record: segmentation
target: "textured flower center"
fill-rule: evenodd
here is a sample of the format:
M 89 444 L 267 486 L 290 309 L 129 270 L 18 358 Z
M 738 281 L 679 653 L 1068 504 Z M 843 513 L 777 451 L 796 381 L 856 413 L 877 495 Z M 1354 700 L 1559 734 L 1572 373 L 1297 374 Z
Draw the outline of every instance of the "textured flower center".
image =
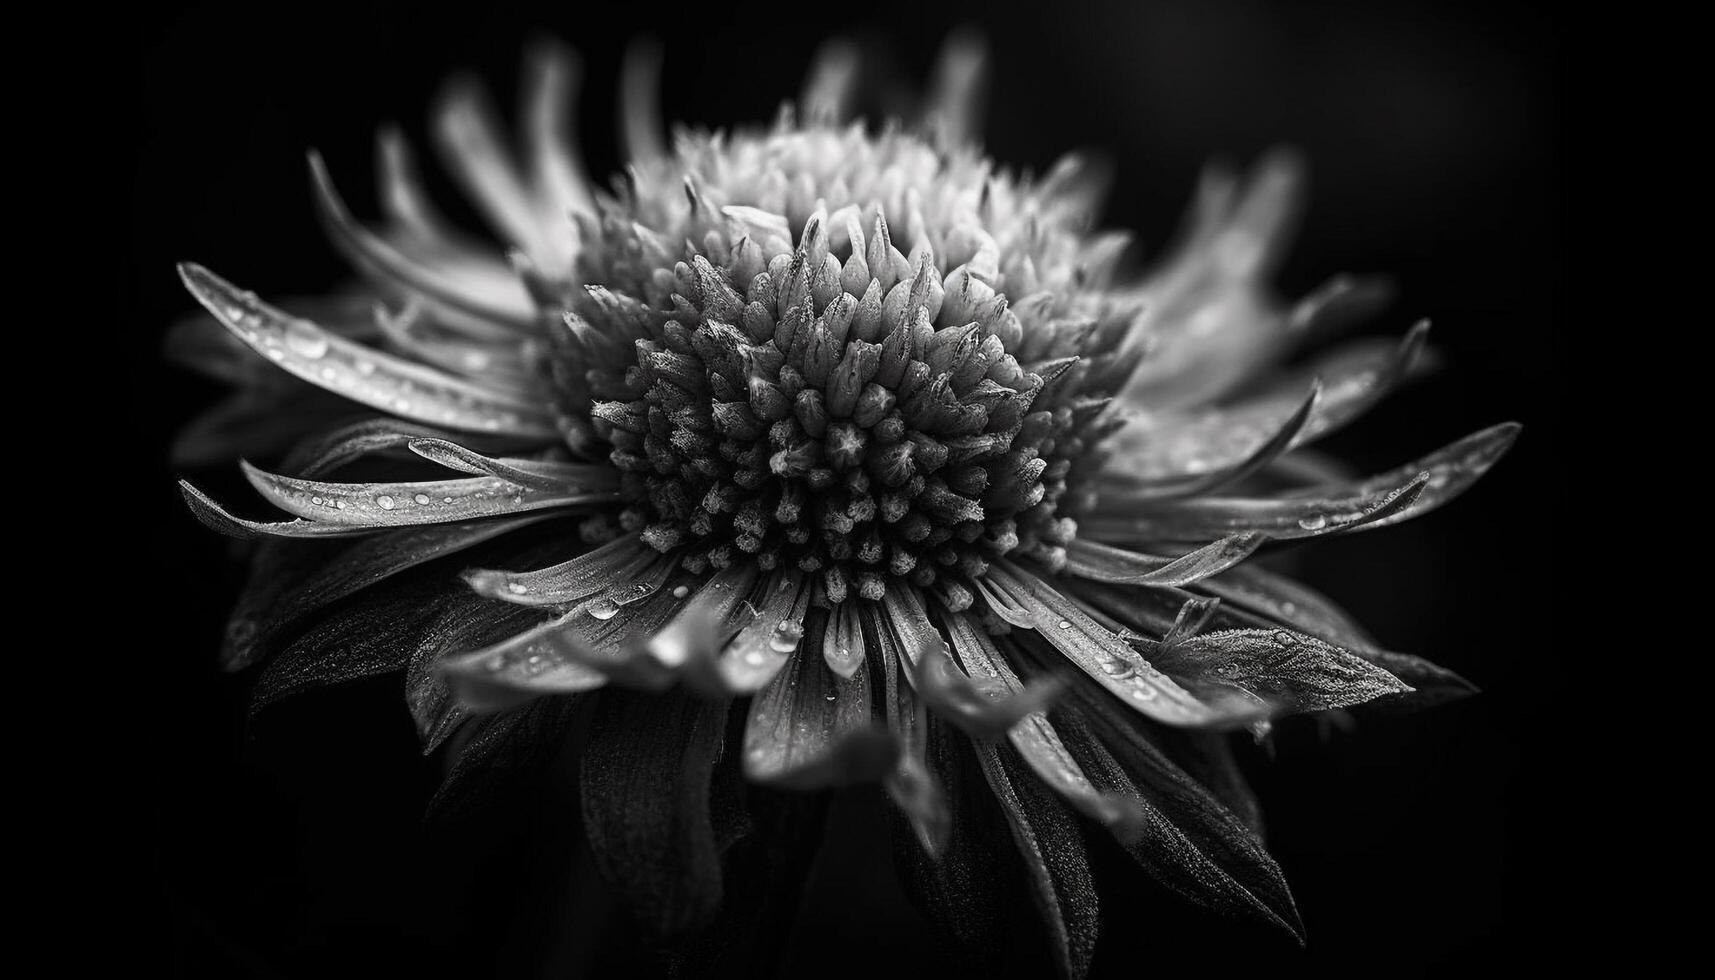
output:
M 620 522 L 663 553 L 682 548 L 682 563 L 695 572 L 752 556 L 763 570 L 787 563 L 820 575 L 827 600 L 882 599 L 887 576 L 906 577 L 962 610 L 973 600 L 965 581 L 983 575 L 991 559 L 1029 544 L 1064 544 L 1072 528 L 1054 515 L 1070 461 L 1055 442 L 1073 420 L 1073 411 L 1031 411 L 1037 396 L 1073 363 L 1067 358 L 1022 369 L 1007 347 L 1018 343 L 1019 325 L 1002 297 L 965 263 L 944 275 L 925 242 L 904 257 L 892 244 L 885 216 L 876 208 L 866 236 L 856 208 L 845 208 L 845 235 L 832 242 L 826 212 L 812 214 L 794 246 L 776 218 L 743 207 L 725 209 L 738 227 L 757 226 L 724 243 L 717 234 L 648 280 L 666 302 L 650 305 L 596 286 L 573 298 L 568 324 L 580 354 L 605 349 L 607 370 L 586 371 L 596 437 L 607 440 L 629 501 Z

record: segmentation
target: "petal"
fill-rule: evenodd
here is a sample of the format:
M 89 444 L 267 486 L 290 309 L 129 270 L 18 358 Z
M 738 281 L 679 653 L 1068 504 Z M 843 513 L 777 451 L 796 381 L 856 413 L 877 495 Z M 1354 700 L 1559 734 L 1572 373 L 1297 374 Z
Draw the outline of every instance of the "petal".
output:
M 577 693 L 596 689 L 607 683 L 607 675 L 589 664 L 594 655 L 574 646 L 559 620 L 553 620 L 492 645 L 440 659 L 436 668 L 449 685 L 453 697 L 461 707 L 477 714 L 512 708 L 544 695 Z
M 1471 486 L 1509 450 L 1522 428 L 1518 423 L 1503 423 L 1469 435 L 1414 462 L 1359 483 L 1349 491 L 1354 495 L 1380 494 L 1387 487 L 1403 483 L 1412 474 L 1427 474 L 1427 481 L 1421 493 L 1404 509 L 1395 509 L 1365 524 L 1370 528 L 1379 528 L 1417 517 L 1454 499 Z M 1341 492 L 1341 487 L 1315 488 L 1301 492 L 1300 496 L 1320 496 Z
M 1001 806 L 1024 864 L 1038 911 L 1048 929 L 1059 976 L 1079 979 L 1086 974 L 1098 931 L 1098 899 L 1082 838 L 1076 824 L 1062 804 L 1023 772 L 1015 754 L 995 744 L 977 742 L 974 747 L 990 787 Z
M 1142 830 L 1143 814 L 1126 798 L 1097 790 L 1069 754 L 1045 711 L 1034 711 L 1006 732 L 1009 740 L 1022 759 L 1041 780 L 1081 813 L 1106 827 L 1124 844 L 1133 841 Z M 1026 687 L 988 636 L 973 628 L 968 619 L 962 618 L 948 626 L 959 659 L 974 675 L 991 679 L 1007 692 L 1023 692 Z M 1039 684 L 1046 678 L 1035 678 L 1030 684 Z
M 404 206 L 416 212 L 407 219 L 411 240 L 387 241 L 358 222 L 340 197 L 320 155 L 313 151 L 307 156 L 317 209 L 329 237 L 354 265 L 378 285 L 403 297 L 418 297 L 430 306 L 441 321 L 471 337 L 493 341 L 514 340 L 536 322 L 536 309 L 515 271 L 448 233 L 437 220 L 428 225 L 421 210 L 425 202 L 401 142 L 396 143 L 383 171 L 384 200 L 397 215 L 402 197 L 410 200 Z
M 411 568 L 472 547 L 521 528 L 544 521 L 554 515 L 531 515 L 513 520 L 398 530 L 365 537 L 333 558 L 314 562 L 303 576 L 257 571 L 233 618 L 250 625 L 242 631 L 229 630 L 221 660 L 224 670 L 241 670 L 261 657 L 284 630 L 309 614 Z
M 761 603 L 754 619 L 729 641 L 717 665 L 728 689 L 735 694 L 749 694 L 760 690 L 774 678 L 798 650 L 804 635 L 804 622 L 812 596 L 809 577 L 794 567 L 779 570 L 763 589 Z
M 1138 553 L 1078 537 L 1067 544 L 1066 573 L 1095 581 L 1148 586 L 1182 586 L 1203 580 L 1242 562 L 1267 540 L 1267 536 L 1259 533 L 1242 533 L 1217 540 L 1178 557 L 1171 558 Z
M 514 394 L 498 392 L 354 343 L 305 320 L 295 318 L 240 291 L 201 267 L 187 263 L 180 266 L 181 276 L 194 296 L 242 340 L 292 374 L 341 396 L 399 416 L 456 429 L 548 438 L 557 434 L 546 414 L 533 403 Z
M 1080 523 L 1080 531 L 1106 541 L 1154 540 L 1195 540 L 1220 535 L 1259 533 L 1281 540 L 1322 536 L 1390 523 L 1388 519 L 1410 511 L 1433 477 L 1427 470 L 1408 475 L 1401 471 L 1399 481 L 1327 488 L 1316 497 L 1244 498 L 1207 498 L 1167 504 L 1148 504 L 1108 494 L 1098 503 L 1099 510 Z M 1142 506 L 1151 508 L 1142 514 L 1136 512 Z
M 402 483 L 335 483 L 303 479 L 270 473 L 241 460 L 244 474 L 259 493 L 283 510 L 327 527 L 364 528 L 450 523 L 513 515 L 550 508 L 567 508 L 616 500 L 614 493 L 548 492 L 515 485 L 494 477 Z
M 702 926 L 716 913 L 723 894 L 720 864 L 710 812 L 711 775 L 724 745 L 727 704 L 700 700 L 675 692 L 660 695 L 611 690 L 600 694 L 582 759 L 580 782 L 584 826 L 601 875 L 652 938 L 669 940 L 680 938 Z
M 909 685 L 900 683 L 901 665 L 905 659 L 883 612 L 867 602 L 857 609 L 867 648 L 875 652 L 874 660 L 881 665 L 884 705 L 888 728 L 900 747 L 894 769 L 883 779 L 884 790 L 911 828 L 923 852 L 934 859 L 944 854 L 952 829 L 952 816 L 942 785 L 931 768 L 928 757 L 929 719 L 924 705 Z
M 966 674 L 967 657 L 977 658 L 987 666 L 993 666 L 986 658 L 993 651 L 987 637 L 978 633 L 962 614 L 951 614 L 944 618 L 958 655 L 957 662 L 943 641 L 926 644 L 917 655 L 911 675 L 916 689 L 927 705 L 966 733 L 978 738 L 1000 738 L 1029 716 L 1040 715 L 1064 687 L 1058 680 L 1046 677 L 1033 680 L 1028 686 L 1016 682 L 1009 685 L 997 678 L 998 671 L 984 673 L 978 678 Z
M 187 481 L 180 480 L 179 487 L 194 516 L 206 526 L 219 533 L 241 539 L 264 537 L 303 538 L 325 538 L 350 537 L 373 533 L 381 528 L 350 527 L 298 519 L 282 522 L 257 522 L 232 515 Z
M 624 159 L 629 164 L 646 164 L 665 158 L 667 151 L 662 135 L 664 129 L 660 116 L 660 93 L 662 66 L 662 53 L 659 44 L 650 39 L 635 39 L 626 47 L 622 67 L 620 110 Z
M 526 112 L 523 134 L 532 175 L 541 195 L 552 201 L 556 214 L 593 213 L 592 185 L 583 166 L 576 138 L 577 123 L 576 104 L 582 71 L 577 55 L 564 45 L 544 39 L 533 44 L 527 55 Z
M 991 567 L 987 580 L 1004 591 L 1028 617 L 1029 627 L 1097 683 L 1146 716 L 1165 724 L 1188 726 L 1229 725 L 1248 719 L 1242 712 L 1202 702 L 1142 658 L 1121 637 L 1097 623 L 1077 605 L 1041 579 L 1009 561 L 1001 560 Z
M 1116 458 L 1124 461 L 1123 474 L 1133 479 L 1170 480 L 1202 475 L 1184 483 L 1183 497 L 1203 493 L 1216 486 L 1231 484 L 1281 454 L 1314 441 L 1354 420 L 1396 388 L 1407 376 L 1424 348 L 1429 323 L 1420 321 L 1399 343 L 1379 346 L 1371 340 L 1358 343 L 1320 359 L 1260 392 L 1232 404 L 1191 412 L 1135 415 L 1115 436 Z
M 546 208 L 523 178 L 490 104 L 480 85 L 468 77 L 454 80 L 443 92 L 435 113 L 434 129 L 443 162 L 463 186 L 467 194 L 503 238 L 526 251 L 543 267 L 566 266 L 570 257 L 563 245 L 555 241 L 554 224 L 562 226 L 569 234 L 571 223 L 565 212 Z
M 493 804 L 505 789 L 538 769 L 562 750 L 574 699 L 542 699 L 508 712 L 471 720 L 474 731 L 458 750 L 445 777 L 426 807 L 425 821 L 455 818 Z
M 895 766 L 899 745 L 873 722 L 867 664 L 847 679 L 832 673 L 818 655 L 826 616 L 812 608 L 806 637 L 809 642 L 752 702 L 744 736 L 745 775 L 754 780 L 793 789 L 819 788 L 880 780 Z
M 1235 419 L 1226 410 L 1215 411 L 1213 423 L 1135 416 L 1112 436 L 1111 446 L 1119 466 L 1100 475 L 1120 492 L 1156 499 L 1166 499 L 1202 496 L 1220 488 L 1241 482 L 1291 449 L 1311 419 L 1322 393 L 1320 383 L 1313 382 L 1298 408 L 1280 422 L 1271 416 L 1266 422 Z M 1167 459 L 1176 449 L 1182 457 Z M 1138 424 L 1148 418 L 1149 425 Z
M 857 49 L 850 42 L 836 39 L 824 43 L 815 54 L 799 100 L 805 120 L 813 124 L 839 124 L 848 117 L 852 97 L 856 87 L 860 67 Z
M 638 601 L 655 593 L 676 566 L 676 559 L 661 554 L 642 542 L 636 531 L 561 563 L 535 571 L 513 572 L 484 569 L 471 570 L 463 576 L 473 589 L 492 598 L 523 605 L 561 605 L 570 604 L 616 587 L 628 588 Z
M 1089 719 L 1104 738 L 1070 712 L 1056 714 L 1068 747 L 1097 785 L 1129 799 L 1145 813 L 1144 833 L 1127 851 L 1162 884 L 1195 903 L 1221 913 L 1250 917 L 1283 929 L 1302 942 L 1303 928 L 1283 875 L 1256 835 L 1236 816 L 1171 761 L 1129 718 L 1110 706 L 1094 701 L 1083 703 Z
M 612 465 L 515 458 L 496 458 L 483 455 L 448 440 L 435 438 L 420 438 L 409 441 L 408 446 L 412 452 L 452 469 L 468 473 L 498 477 L 510 483 L 536 490 L 557 491 L 573 488 L 591 491 L 610 491 L 618 489 L 618 472 Z
M 1163 643 L 1155 662 L 1176 676 L 1205 685 L 1233 686 L 1273 703 L 1282 703 L 1297 711 L 1316 711 L 1348 707 L 1381 697 L 1409 692 L 1409 686 L 1364 659 L 1318 639 L 1283 629 L 1265 630 L 1226 630 L 1190 637 L 1170 646 Z
M 973 31 L 958 31 L 949 36 L 941 51 L 930 90 L 925 122 L 950 148 L 974 145 L 980 137 L 986 83 L 987 51 L 981 37 Z

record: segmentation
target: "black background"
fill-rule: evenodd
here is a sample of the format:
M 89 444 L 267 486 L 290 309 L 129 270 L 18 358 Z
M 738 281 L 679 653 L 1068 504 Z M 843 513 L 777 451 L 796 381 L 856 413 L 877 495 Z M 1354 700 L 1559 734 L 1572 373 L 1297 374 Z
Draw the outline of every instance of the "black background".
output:
M 509 107 L 521 44 L 538 28 L 571 41 L 586 61 L 581 130 L 593 173 L 611 173 L 614 84 L 624 39 L 644 31 L 664 42 L 666 118 L 714 125 L 764 119 L 797 88 L 818 40 L 838 31 L 861 40 L 905 82 L 921 83 L 950 27 L 979 25 L 994 55 L 985 145 L 1002 162 L 1041 170 L 1066 148 L 1103 147 L 1118 166 L 1105 223 L 1138 231 L 1145 257 L 1172 231 L 1202 163 L 1216 155 L 1243 162 L 1280 141 L 1303 147 L 1313 164 L 1310 210 L 1279 284 L 1291 296 L 1340 271 L 1391 273 L 1401 299 L 1369 329 L 1396 334 L 1426 314 L 1447 367 L 1326 444 L 1366 468 L 1388 468 L 1492 423 L 1517 418 L 1527 427 L 1514 452 L 1466 498 L 1407 526 L 1330 542 L 1304 553 L 1304 578 L 1345 603 L 1385 643 L 1451 666 L 1484 687 L 1482 696 L 1409 717 L 1363 717 L 1355 732 L 1326 735 L 1309 723 L 1282 726 L 1273 760 L 1251 754 L 1275 852 L 1293 885 L 1311 937 L 1306 951 L 1168 909 L 1123 881 L 1107 892 L 1096 976 L 1141 975 L 1144 970 L 1385 969 L 1393 976 L 1428 975 L 1517 953 L 1527 894 L 1529 731 L 1544 711 L 1539 687 L 1550 674 L 1551 510 L 1540 503 L 1556 453 L 1560 179 L 1557 160 L 1559 25 L 1547 17 L 1484 5 L 1174 1 L 1107 5 L 1063 1 L 957 8 L 858 2 L 673 13 L 650 4 L 558 4 L 520 13 L 480 4 L 441 14 L 417 4 L 292 5 L 242 13 L 194 5 L 141 18 L 133 25 L 131 238 L 130 439 L 144 457 L 154 515 L 146 622 L 158 650 L 142 679 L 148 719 L 130 748 L 148 793 L 149 962 L 178 975 L 529 974 L 533 964 L 572 962 L 542 936 L 599 931 L 610 967 L 631 962 L 623 923 L 549 886 L 571 854 L 555 799 L 532 799 L 512 816 L 433 836 L 419 822 L 439 761 L 420 759 L 394 676 L 305 697 L 244 722 L 245 678 L 219 675 L 212 659 L 238 577 L 226 544 L 194 523 L 178 502 L 164 448 L 172 432 L 220 390 L 160 362 L 160 331 L 192 307 L 171 266 L 193 259 L 265 297 L 319 292 L 346 276 L 311 215 L 301 153 L 318 146 L 359 213 L 373 213 L 369 184 L 373 127 L 394 118 L 423 145 L 424 110 L 448 73 L 473 68 Z M 787 949 L 785 976 L 905 975 L 946 965 L 890 880 L 876 808 L 855 796 L 839 802 L 839 820 Z M 230 476 L 190 474 L 219 488 Z

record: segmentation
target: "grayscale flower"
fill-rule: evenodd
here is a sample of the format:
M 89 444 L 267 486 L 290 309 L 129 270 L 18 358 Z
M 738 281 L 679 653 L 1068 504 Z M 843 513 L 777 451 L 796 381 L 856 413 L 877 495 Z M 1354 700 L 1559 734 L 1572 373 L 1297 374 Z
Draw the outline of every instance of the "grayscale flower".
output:
M 625 173 L 604 190 L 586 176 L 572 138 L 577 62 L 553 45 L 532 52 L 519 144 L 506 140 L 475 86 L 454 86 L 435 119 L 446 164 L 509 247 L 503 254 L 453 228 L 432 209 L 399 133 L 380 135 L 382 223 L 355 219 L 312 154 L 313 185 L 328 231 L 368 282 L 361 294 L 282 310 L 191 264 L 184 283 L 212 315 L 174 333 L 173 348 L 241 389 L 180 442 L 185 462 L 283 454 L 269 469 L 240 464 L 257 492 L 290 519 L 247 520 L 184 483 L 195 514 L 220 532 L 261 541 L 223 653 L 232 670 L 260 663 L 259 704 L 323 683 L 399 669 L 427 750 L 461 732 L 445 798 L 488 765 L 562 736 L 570 710 L 591 713 L 580 778 L 585 824 L 599 869 L 652 933 L 669 943 L 709 923 L 722 902 L 722 851 L 749 825 L 718 772 L 788 791 L 877 782 L 911 831 L 899 854 L 913 890 L 962 939 L 978 941 L 995 885 L 995 827 L 1010 835 L 1063 974 L 1082 975 L 1096 939 L 1096 899 L 1083 834 L 1103 828 L 1158 882 L 1191 902 L 1302 932 L 1226 740 L 1282 715 L 1461 694 L 1466 682 L 1427 661 L 1384 649 L 1324 596 L 1246 561 L 1257 549 L 1382 528 L 1431 510 L 1465 490 L 1510 446 L 1517 426 L 1500 424 L 1383 474 L 1360 480 L 1303 448 L 1354 419 L 1406 378 L 1425 340 L 1421 325 L 1395 344 L 1360 343 L 1282 370 L 1284 356 L 1373 310 L 1384 297 L 1377 283 L 1340 278 L 1295 304 L 1267 288 L 1298 204 L 1300 162 L 1271 154 L 1246 176 L 1209 172 L 1177 247 L 1143 275 L 1124 267 L 1127 235 L 1089 230 L 1103 188 L 1099 169 L 1070 156 L 1039 178 L 1002 169 L 975 146 L 983 57 L 974 41 L 955 38 L 919 115 L 873 128 L 846 118 L 859 65 L 848 47 L 826 48 L 798 105 L 764 128 L 660 135 L 649 50 L 640 48 L 625 73 Z

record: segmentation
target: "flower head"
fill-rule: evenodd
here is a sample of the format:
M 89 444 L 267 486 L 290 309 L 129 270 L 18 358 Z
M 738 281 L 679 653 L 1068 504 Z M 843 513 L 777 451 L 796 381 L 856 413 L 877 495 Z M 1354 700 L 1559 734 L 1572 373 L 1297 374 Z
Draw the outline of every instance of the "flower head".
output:
M 1464 490 L 1508 447 L 1516 428 L 1498 425 L 1387 474 L 1356 481 L 1298 449 L 1361 414 L 1410 372 L 1424 328 L 1381 350 L 1364 344 L 1286 374 L 1266 374 L 1287 350 L 1377 305 L 1378 286 L 1340 278 L 1294 306 L 1277 303 L 1265 286 L 1298 199 L 1299 163 L 1271 155 L 1246 179 L 1210 174 L 1178 249 L 1145 276 L 1124 271 L 1125 236 L 1090 231 L 1101 180 L 1076 157 L 1037 179 L 998 168 L 971 141 L 981 58 L 970 40 L 954 40 L 923 118 L 874 130 L 842 118 L 856 65 L 846 48 L 829 48 L 799 106 L 765 128 L 658 135 L 646 52 L 627 70 L 629 167 L 606 191 L 590 183 L 568 138 L 575 62 L 553 47 L 534 53 L 522 144 L 508 147 L 474 87 L 454 88 L 437 120 L 447 162 L 511 247 L 503 259 L 435 215 L 397 133 L 381 136 L 383 227 L 354 219 L 312 154 L 316 195 L 333 238 L 369 280 L 373 317 L 340 300 L 298 317 L 187 264 L 184 281 L 224 328 L 223 342 L 202 321 L 177 335 L 182 353 L 247 384 L 239 404 L 184 443 L 192 459 L 298 444 L 272 470 L 242 464 L 255 490 L 292 519 L 248 521 L 184 484 L 195 513 L 222 532 L 266 539 L 227 641 L 230 667 L 271 660 L 258 686 L 262 702 L 320 682 L 401 667 L 428 747 L 468 724 L 467 759 L 555 737 L 555 712 L 592 704 L 596 723 L 583 773 L 586 820 L 600 866 L 650 926 L 672 936 L 704 923 L 721 896 L 708 784 L 734 717 L 738 764 L 749 780 L 792 789 L 879 782 L 915 833 L 928 897 L 969 903 L 967 862 L 985 847 L 972 799 L 1004 814 L 1065 973 L 1081 973 L 1093 944 L 1094 898 L 1075 812 L 1111 832 L 1164 885 L 1211 908 L 1300 929 L 1292 900 L 1254 830 L 1253 808 L 1220 734 L 1286 714 L 1461 690 L 1462 680 L 1422 660 L 1381 649 L 1326 598 L 1244 561 L 1263 546 L 1383 527 L 1426 511 Z M 370 413 L 342 424 L 320 390 Z M 262 381 L 238 353 L 247 350 L 284 373 Z

